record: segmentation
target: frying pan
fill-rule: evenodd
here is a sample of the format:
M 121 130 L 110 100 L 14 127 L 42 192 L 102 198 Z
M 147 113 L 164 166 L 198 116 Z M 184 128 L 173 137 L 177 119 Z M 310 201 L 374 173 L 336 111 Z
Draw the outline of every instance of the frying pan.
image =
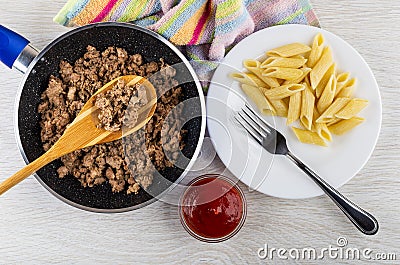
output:
M 164 38 L 153 32 L 135 25 L 127 23 L 106 22 L 84 26 L 70 31 L 56 39 L 39 53 L 30 45 L 28 40 L 14 32 L 0 25 L 0 60 L 9 67 L 16 69 L 25 74 L 20 86 L 17 101 L 15 120 L 15 133 L 20 151 L 25 162 L 29 163 L 44 153 L 40 137 L 40 116 L 37 112 L 41 94 L 46 89 L 51 75 L 59 76 L 59 64 L 62 59 L 72 63 L 84 55 L 87 45 L 95 46 L 100 51 L 110 46 L 122 47 L 130 54 L 140 53 L 146 61 L 158 61 L 161 57 L 170 65 L 179 64 L 185 67 L 179 67 L 179 76 L 184 76 L 186 81 L 180 85 L 184 91 L 182 101 L 189 99 L 195 99 L 196 111 L 200 114 L 186 122 L 183 128 L 189 131 L 184 138 L 185 146 L 182 152 L 188 159 L 184 166 L 169 168 L 159 172 L 164 178 L 157 178 L 148 189 L 153 189 L 150 193 L 141 188 L 138 194 L 127 194 L 123 191 L 118 193 L 113 193 L 108 183 L 104 183 L 91 188 L 83 188 L 78 180 L 71 176 L 67 176 L 62 179 L 58 178 L 57 168 L 62 165 L 61 161 L 57 160 L 38 171 L 34 175 L 39 182 L 56 197 L 71 205 L 85 210 L 97 212 L 121 212 L 137 209 L 152 203 L 175 186 L 186 174 L 192 166 L 200 151 L 205 131 L 205 108 L 204 97 L 201 87 L 191 66 L 180 51 Z

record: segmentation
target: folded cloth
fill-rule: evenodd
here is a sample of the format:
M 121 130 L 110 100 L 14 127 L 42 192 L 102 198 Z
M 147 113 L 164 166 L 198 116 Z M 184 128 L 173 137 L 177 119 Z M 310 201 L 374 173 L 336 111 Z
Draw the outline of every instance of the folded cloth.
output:
M 138 25 L 146 27 L 160 34 L 169 40 L 175 45 L 192 61 L 206 61 L 199 67 L 195 67 L 196 71 L 209 71 L 216 67 L 214 62 L 220 61 L 231 47 L 245 37 L 254 32 L 270 26 L 284 24 L 307 24 L 319 27 L 319 22 L 313 10 L 309 0 L 184 0 L 69 0 L 55 17 L 54 21 L 66 26 L 77 26 L 104 21 L 132 22 Z

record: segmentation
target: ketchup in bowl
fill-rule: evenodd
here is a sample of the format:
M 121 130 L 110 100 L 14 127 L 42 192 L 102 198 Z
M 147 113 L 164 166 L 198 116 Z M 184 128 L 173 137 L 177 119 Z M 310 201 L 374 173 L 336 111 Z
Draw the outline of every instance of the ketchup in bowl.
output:
M 231 237 L 237 233 L 243 225 L 246 215 L 246 202 L 242 191 L 232 181 L 225 177 L 214 175 L 206 175 L 197 178 L 191 182 L 183 194 L 180 201 L 180 217 L 183 227 L 194 237 L 200 240 L 208 242 L 221 242 Z

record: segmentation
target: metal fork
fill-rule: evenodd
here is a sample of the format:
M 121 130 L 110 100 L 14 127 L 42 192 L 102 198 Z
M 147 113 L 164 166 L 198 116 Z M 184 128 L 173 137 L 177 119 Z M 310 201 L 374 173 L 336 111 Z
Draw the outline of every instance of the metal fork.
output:
M 320 177 L 290 152 L 287 146 L 285 137 L 279 132 L 262 119 L 262 117 L 246 104 L 237 114 L 235 118 L 258 143 L 271 154 L 284 155 L 295 164 L 313 180 L 332 200 L 361 232 L 367 235 L 372 235 L 377 233 L 379 226 L 377 220 L 370 214 L 355 204 L 345 197 Z

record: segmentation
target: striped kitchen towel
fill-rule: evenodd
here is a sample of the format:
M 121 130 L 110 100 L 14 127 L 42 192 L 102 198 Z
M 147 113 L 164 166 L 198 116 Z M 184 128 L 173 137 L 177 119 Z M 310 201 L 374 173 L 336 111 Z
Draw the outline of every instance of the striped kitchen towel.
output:
M 54 21 L 66 26 L 77 26 L 104 21 L 128 21 L 148 28 L 160 34 L 169 40 L 183 51 L 189 60 L 195 61 L 206 60 L 200 67 L 195 67 L 196 71 L 209 71 L 215 67 L 214 62 L 221 60 L 229 48 L 248 35 L 256 31 L 270 26 L 290 23 L 305 24 L 319 26 L 319 22 L 308 0 L 172 0 L 69 0 L 55 17 Z

